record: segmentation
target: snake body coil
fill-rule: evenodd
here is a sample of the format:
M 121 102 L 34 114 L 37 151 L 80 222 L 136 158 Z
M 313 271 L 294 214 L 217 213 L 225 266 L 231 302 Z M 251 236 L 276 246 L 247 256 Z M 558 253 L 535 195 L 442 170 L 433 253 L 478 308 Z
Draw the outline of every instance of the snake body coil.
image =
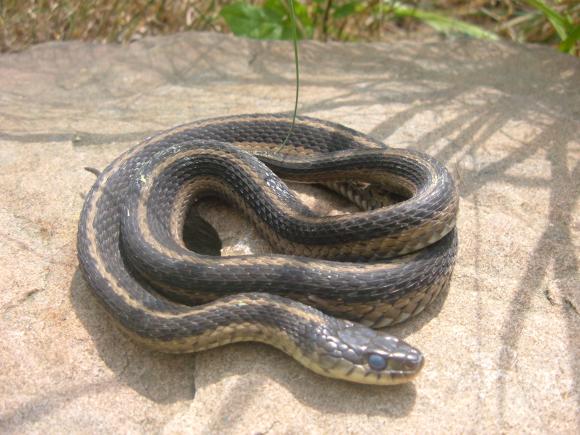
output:
M 298 117 L 294 131 L 279 154 L 292 120 L 284 115 L 243 115 L 195 122 L 160 133 L 121 155 L 102 172 L 86 198 L 78 230 L 78 256 L 84 276 L 115 322 L 135 339 L 155 349 L 168 352 L 193 352 L 239 341 L 260 341 L 276 346 L 319 374 L 369 384 L 394 384 L 410 381 L 424 365 L 421 353 L 404 342 L 374 329 L 405 320 L 423 310 L 448 282 L 454 264 L 457 246 L 455 226 L 458 198 L 452 177 L 440 163 L 421 152 L 391 149 L 361 133 L 336 124 L 305 117 Z M 183 229 L 192 206 L 204 196 L 217 196 L 242 210 L 274 248 L 276 255 L 222 257 L 195 253 L 184 242 Z M 366 211 L 336 216 L 319 216 L 303 205 L 278 177 L 301 182 L 320 183 L 349 196 Z M 374 209 L 363 193 L 379 186 L 405 199 L 393 205 Z

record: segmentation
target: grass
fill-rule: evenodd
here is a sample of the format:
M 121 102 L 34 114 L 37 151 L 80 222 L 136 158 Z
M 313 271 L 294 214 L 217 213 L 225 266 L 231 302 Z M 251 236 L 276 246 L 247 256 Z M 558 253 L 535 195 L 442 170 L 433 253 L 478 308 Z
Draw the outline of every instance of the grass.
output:
M 547 44 L 576 55 L 580 55 L 580 2 L 576 0 L 520 0 L 452 0 L 414 1 L 368 0 L 364 1 L 340 0 L 294 0 L 298 37 L 325 40 L 374 41 L 405 37 L 420 39 L 428 37 L 434 33 L 452 34 L 461 33 L 474 37 L 492 39 L 499 37 L 515 41 Z M 279 0 L 249 0 L 241 2 L 217 0 L 0 0 L 0 51 L 16 51 L 39 42 L 76 39 L 109 42 L 128 42 L 150 35 L 164 34 L 190 30 L 229 32 L 261 38 L 291 39 L 291 18 L 288 2 Z

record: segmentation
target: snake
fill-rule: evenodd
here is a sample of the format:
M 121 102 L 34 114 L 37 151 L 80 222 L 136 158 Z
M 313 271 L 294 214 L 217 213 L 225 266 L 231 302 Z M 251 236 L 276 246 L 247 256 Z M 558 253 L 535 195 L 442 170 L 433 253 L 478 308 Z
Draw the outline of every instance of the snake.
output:
M 421 151 L 390 147 L 367 135 L 337 123 L 304 116 L 293 118 L 287 114 L 249 114 L 198 120 L 157 133 L 121 154 L 100 173 L 84 200 L 77 233 L 77 256 L 85 280 L 115 325 L 137 342 L 158 352 L 193 353 L 244 340 L 265 343 L 281 350 L 312 371 L 324 376 L 362 384 L 391 385 L 409 382 L 419 374 L 426 360 L 422 353 L 408 343 L 385 332 L 384 328 L 419 314 L 448 286 L 457 254 L 456 218 L 459 203 L 455 180 L 443 164 Z M 216 198 L 239 210 L 272 247 L 269 254 L 224 256 L 195 247 L 208 230 L 199 218 L 198 208 L 208 198 Z M 311 183 L 333 191 L 358 206 L 355 211 L 331 215 L 318 213 L 303 203 L 287 183 Z M 192 229 L 187 241 L 184 228 Z

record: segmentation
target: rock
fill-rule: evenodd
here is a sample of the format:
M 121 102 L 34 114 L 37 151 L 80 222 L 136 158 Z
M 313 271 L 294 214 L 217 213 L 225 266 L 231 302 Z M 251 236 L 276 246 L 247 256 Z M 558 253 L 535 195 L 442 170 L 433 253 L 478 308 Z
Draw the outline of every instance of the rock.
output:
M 217 34 L 191 33 L 145 39 L 123 47 L 79 42 L 49 43 L 0 57 L 0 331 L 0 429 L 4 432 L 318 433 L 451 432 L 578 432 L 580 428 L 580 299 L 578 275 L 580 164 L 580 60 L 542 47 L 464 40 L 433 43 L 351 44 L 301 42 L 302 75 L 301 114 L 336 121 L 368 133 L 392 146 L 420 148 L 445 162 L 458 179 L 461 195 L 459 259 L 449 292 L 421 316 L 391 330 L 424 351 L 428 363 L 415 383 L 391 388 L 371 388 L 319 377 L 276 350 L 259 344 L 233 345 L 194 355 L 167 355 L 149 352 L 123 336 L 114 328 L 80 276 L 75 249 L 76 226 L 84 195 L 95 180 L 83 167 L 103 168 L 113 157 L 153 132 L 196 119 L 240 113 L 289 111 L 293 107 L 294 71 L 291 43 L 244 40 Z M 235 216 L 220 229 L 227 253 L 267 250 L 267 245 L 248 236 L 245 220 Z M 229 213 L 216 206 L 207 211 L 210 221 Z M 318 207 L 313 190 L 302 189 L 300 194 Z

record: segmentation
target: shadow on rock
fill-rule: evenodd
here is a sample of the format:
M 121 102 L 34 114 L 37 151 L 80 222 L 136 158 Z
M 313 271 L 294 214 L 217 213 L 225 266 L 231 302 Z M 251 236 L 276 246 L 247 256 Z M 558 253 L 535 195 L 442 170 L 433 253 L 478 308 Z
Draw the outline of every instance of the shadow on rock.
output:
M 293 397 L 305 406 L 325 414 L 380 415 L 395 418 L 405 417 L 413 410 L 417 393 L 413 383 L 386 387 L 382 386 L 363 385 L 323 377 L 312 372 L 284 354 L 264 344 L 252 343 L 242 343 L 208 351 L 203 358 L 203 366 L 199 367 L 197 382 L 200 389 L 216 384 L 229 377 L 239 377 L 234 388 L 229 389 L 228 393 L 222 397 L 220 409 L 213 413 L 215 424 L 219 426 L 225 415 L 229 421 L 241 416 L 230 415 L 234 412 L 243 413 L 245 408 L 234 405 L 243 399 L 244 403 L 257 402 L 276 383 L 291 393 Z M 208 428 L 215 426 L 210 422 Z
M 394 417 L 403 417 L 412 410 L 417 395 L 413 384 L 388 387 L 373 387 L 324 378 L 311 372 L 280 352 L 265 345 L 254 343 L 242 343 L 205 352 L 208 357 L 224 360 L 224 364 L 211 364 L 212 368 L 204 371 L 203 381 L 197 381 L 197 387 L 211 385 L 229 376 L 241 376 L 249 382 L 243 389 L 244 394 L 264 394 L 252 373 L 260 375 L 282 385 L 305 405 L 323 412 L 375 415 L 388 415 Z M 176 355 L 159 353 L 147 350 L 136 344 L 118 330 L 92 293 L 78 269 L 72 279 L 70 289 L 71 300 L 76 314 L 90 335 L 102 360 L 116 375 L 121 382 L 129 386 L 142 395 L 158 403 L 172 403 L 177 401 L 194 399 L 196 393 L 195 356 L 190 354 Z M 228 403 L 240 400 L 241 391 L 236 388 L 231 397 L 223 397 L 222 408 L 224 413 L 232 410 Z
M 196 393 L 194 373 L 195 369 L 195 358 L 192 354 L 178 355 L 157 353 L 139 346 L 126 337 L 116 328 L 108 315 L 91 292 L 79 269 L 77 269 L 71 282 L 70 291 L 71 301 L 77 316 L 90 335 L 102 360 L 115 373 L 119 380 L 132 388 L 140 394 L 158 403 L 173 403 L 177 401 L 194 399 Z

